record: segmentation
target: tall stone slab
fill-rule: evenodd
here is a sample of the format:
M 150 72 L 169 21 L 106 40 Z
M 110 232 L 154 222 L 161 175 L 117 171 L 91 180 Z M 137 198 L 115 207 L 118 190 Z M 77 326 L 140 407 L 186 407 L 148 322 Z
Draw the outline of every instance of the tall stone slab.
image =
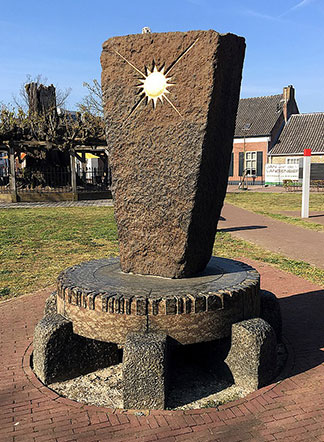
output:
M 118 229 L 121 267 L 124 272 L 156 275 L 174 278 L 188 277 L 204 269 L 210 259 L 218 221 L 225 194 L 231 153 L 245 47 L 244 39 L 231 34 L 222 35 L 211 30 L 152 34 L 139 34 L 111 38 L 104 43 L 101 59 L 102 69 L 102 81 L 107 139 L 112 170 L 115 213 Z

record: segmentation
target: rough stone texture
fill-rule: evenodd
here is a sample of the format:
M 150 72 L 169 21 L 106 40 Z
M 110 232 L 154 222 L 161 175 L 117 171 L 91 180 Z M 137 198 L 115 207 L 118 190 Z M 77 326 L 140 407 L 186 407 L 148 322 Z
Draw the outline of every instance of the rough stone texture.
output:
M 167 378 L 167 338 L 165 334 L 157 333 L 130 333 L 127 338 L 123 354 L 123 396 L 124 408 L 129 409 L 164 409 L 166 400 Z
M 282 342 L 282 321 L 280 305 L 278 300 L 274 293 L 264 290 L 260 290 L 260 317 L 270 324 L 274 331 L 276 335 L 277 341 L 278 343 Z
M 67 269 L 58 277 L 58 290 L 57 303 L 58 313 L 73 322 L 74 332 L 86 337 L 123 345 L 129 331 L 138 331 L 163 332 L 182 345 L 212 340 L 230 336 L 232 323 L 260 316 L 259 295 L 259 274 L 251 267 L 237 261 L 213 257 L 204 271 L 195 277 L 183 279 L 171 279 L 121 273 L 119 265 L 119 260 L 115 258 L 90 261 Z
M 273 379 L 276 369 L 276 360 L 277 356 L 276 347 L 276 337 L 272 328 L 267 322 L 260 318 L 249 319 L 232 325 L 232 339 L 230 351 L 225 361 L 230 369 L 234 378 L 235 384 L 249 391 L 253 391 L 266 385 Z
M 188 277 L 204 269 L 210 259 L 217 225 L 225 194 L 240 86 L 245 46 L 244 39 L 231 34 L 221 35 L 214 31 L 190 31 L 183 33 L 140 34 L 111 38 L 104 43 L 101 57 L 103 90 L 107 141 L 110 151 L 110 162 L 112 169 L 115 216 L 117 221 L 122 271 L 140 274 L 148 274 L 174 278 Z M 164 64 L 173 85 L 169 87 L 167 97 L 179 112 L 180 116 L 165 99 L 153 109 L 152 102 L 147 104 L 145 99 L 135 108 L 141 98 L 138 86 L 143 77 L 135 68 L 145 73 L 146 68 L 152 70 L 153 62 L 160 69 Z M 134 67 L 127 63 L 122 57 L 126 58 Z
M 44 312 L 44 316 L 48 315 L 49 314 L 56 314 L 57 312 L 57 291 L 55 291 L 46 299 L 45 303 Z
M 34 334 L 34 340 L 33 367 L 36 374 L 43 383 L 48 384 L 56 381 L 63 380 L 117 363 L 118 363 L 118 352 L 117 345 L 104 342 L 96 341 L 79 336 L 73 333 L 72 323 L 58 314 L 47 315 L 37 324 Z

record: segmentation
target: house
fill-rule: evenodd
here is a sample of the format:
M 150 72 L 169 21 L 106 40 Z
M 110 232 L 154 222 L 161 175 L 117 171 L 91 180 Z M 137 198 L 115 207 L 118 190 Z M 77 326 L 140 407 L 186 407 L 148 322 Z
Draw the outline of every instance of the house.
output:
M 232 156 L 229 172 L 229 184 L 238 184 L 242 181 L 242 177 L 245 176 L 249 182 L 257 184 L 264 184 L 265 176 L 265 165 L 267 162 L 268 154 L 276 143 L 280 135 L 282 130 L 292 114 L 298 114 L 299 112 L 297 104 L 295 100 L 295 91 L 292 85 L 283 88 L 283 94 L 268 96 L 240 99 L 237 114 Z
M 287 123 L 284 127 L 276 143 L 270 151 L 269 154 L 269 164 L 298 164 L 303 155 L 305 149 L 311 149 L 312 153 L 311 159 L 311 163 L 324 163 L 324 112 L 320 112 L 318 113 L 295 114 L 290 117 Z

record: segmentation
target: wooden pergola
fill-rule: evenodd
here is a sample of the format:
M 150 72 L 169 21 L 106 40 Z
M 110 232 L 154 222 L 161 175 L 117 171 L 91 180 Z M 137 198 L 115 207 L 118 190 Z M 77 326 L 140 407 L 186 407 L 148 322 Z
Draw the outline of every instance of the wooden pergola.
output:
M 45 141 L 39 141 L 34 140 L 30 141 L 4 141 L 0 147 L 0 151 L 7 152 L 9 163 L 9 189 L 11 196 L 12 202 L 18 202 L 18 196 L 16 178 L 15 155 L 16 152 L 21 150 L 22 146 L 27 149 L 25 150 L 45 147 L 47 150 L 58 147 L 56 144 Z M 72 151 L 69 152 L 70 160 L 71 182 L 71 189 L 75 200 L 77 195 L 76 158 L 82 163 L 85 164 L 85 156 L 87 152 L 102 157 L 106 158 L 108 163 L 108 153 L 107 144 L 102 140 L 97 140 L 87 144 L 88 145 L 78 144 L 78 140 L 76 139 L 76 143 Z
M 44 140 L 40 141 L 36 139 L 27 140 L 23 139 L 24 135 L 19 139 L 3 140 L 0 146 L 0 151 L 4 151 L 8 153 L 9 163 L 9 190 L 12 196 L 12 201 L 17 201 L 18 197 L 17 191 L 15 158 L 19 152 L 24 152 L 40 150 L 47 151 L 58 150 L 65 144 L 65 152 L 68 152 L 70 157 L 71 185 L 72 192 L 75 198 L 77 194 L 76 158 L 84 165 L 86 161 L 86 153 L 89 153 L 100 156 L 104 161 L 105 167 L 108 171 L 108 152 L 106 143 L 104 137 L 104 131 L 94 132 L 81 140 L 81 131 L 74 134 L 72 129 L 71 138 L 58 136 L 56 139 L 56 143 L 51 142 Z M 69 128 L 69 120 L 73 127 L 73 122 L 78 121 L 80 125 L 86 127 L 86 122 L 82 118 L 76 119 L 72 112 L 64 111 L 61 117 L 58 113 L 56 103 L 56 93 L 54 85 L 46 86 L 33 82 L 25 86 L 29 104 L 29 115 L 45 119 L 49 125 L 44 128 L 40 133 L 40 137 L 52 136 L 51 132 L 47 132 L 47 127 L 51 128 L 57 124 L 60 118 L 63 118 L 60 130 Z M 35 136 L 33 130 L 31 130 L 29 136 Z M 68 120 L 63 120 L 67 116 Z

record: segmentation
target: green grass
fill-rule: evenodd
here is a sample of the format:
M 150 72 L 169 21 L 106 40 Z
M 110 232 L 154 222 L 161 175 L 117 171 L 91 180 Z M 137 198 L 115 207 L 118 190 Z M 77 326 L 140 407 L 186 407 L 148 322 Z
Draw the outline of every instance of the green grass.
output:
M 280 254 L 268 251 L 250 242 L 235 238 L 235 240 L 228 232 L 217 232 L 216 239 L 213 251 L 214 255 L 232 259 L 245 258 L 249 258 L 254 260 L 272 265 L 280 269 L 318 284 L 324 287 L 324 270 L 313 266 L 303 261 L 295 260 L 284 256 Z
M 300 226 L 301 227 L 317 231 L 324 231 L 324 226 L 318 223 L 304 220 L 295 215 L 290 216 L 289 214 L 281 213 L 287 211 L 301 211 L 301 207 L 302 195 L 299 193 L 275 193 L 253 192 L 237 192 L 235 193 L 228 193 L 226 197 L 226 202 L 251 211 L 257 213 L 288 223 Z M 324 214 L 324 193 L 310 193 L 310 211 L 322 211 Z
M 54 284 L 59 273 L 65 268 L 84 261 L 118 255 L 117 231 L 113 215 L 113 207 L 75 207 L 69 208 L 8 209 L 0 211 L 0 300 L 6 299 L 28 293 Z M 214 250 L 215 255 L 231 258 L 249 258 L 259 261 L 265 262 L 324 286 L 324 271 L 303 262 L 289 259 L 278 254 L 269 252 L 257 246 L 242 240 L 232 238 L 229 233 L 221 232 L 217 234 Z
M 113 209 L 108 207 L 77 207 L 71 208 L 10 209 L 0 211 L 0 299 L 21 295 L 55 283 L 56 277 L 64 268 L 87 260 L 118 255 L 117 231 L 113 215 Z

